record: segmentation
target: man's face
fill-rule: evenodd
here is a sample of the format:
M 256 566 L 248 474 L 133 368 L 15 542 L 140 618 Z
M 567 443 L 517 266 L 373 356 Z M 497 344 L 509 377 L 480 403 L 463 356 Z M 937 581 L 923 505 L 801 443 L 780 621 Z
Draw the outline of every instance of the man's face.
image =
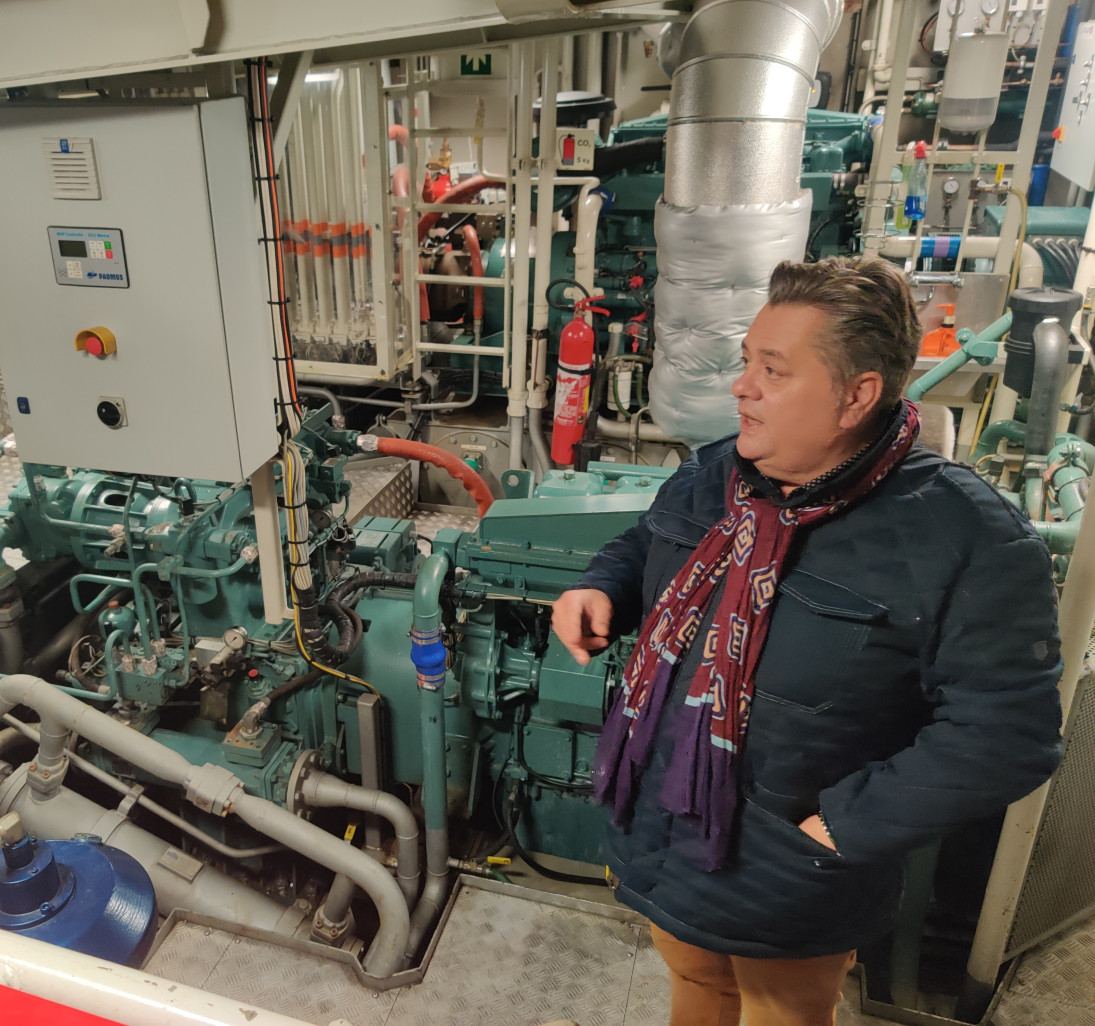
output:
M 862 445 L 858 429 L 863 416 L 853 412 L 854 381 L 847 389 L 837 388 L 831 369 L 822 360 L 814 341 L 829 334 L 832 319 L 820 309 L 800 304 L 764 305 L 742 342 L 746 369 L 731 389 L 738 401 L 742 421 L 736 449 L 768 477 L 789 485 L 804 484 L 852 456 Z

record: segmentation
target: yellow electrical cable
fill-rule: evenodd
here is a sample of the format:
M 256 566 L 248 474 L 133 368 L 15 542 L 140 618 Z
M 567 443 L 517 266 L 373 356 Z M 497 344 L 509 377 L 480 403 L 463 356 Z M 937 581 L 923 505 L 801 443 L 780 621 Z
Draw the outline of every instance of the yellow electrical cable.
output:
M 290 587 L 293 600 L 294 628 L 298 646 L 301 654 L 309 665 L 323 672 L 363 687 L 380 697 L 379 691 L 371 684 L 361 679 L 320 663 L 313 658 L 306 649 L 302 636 L 299 617 L 299 603 L 294 578 L 295 566 L 290 572 Z M 283 461 L 286 475 L 284 491 L 289 503 L 286 516 L 291 554 L 294 546 L 298 545 L 295 534 L 295 511 L 292 507 L 293 480 L 292 475 L 292 458 L 288 453 L 283 451 Z
M 974 450 L 978 442 L 985 423 L 999 378 L 999 375 L 993 375 L 991 380 L 981 407 L 970 445 L 970 453 Z

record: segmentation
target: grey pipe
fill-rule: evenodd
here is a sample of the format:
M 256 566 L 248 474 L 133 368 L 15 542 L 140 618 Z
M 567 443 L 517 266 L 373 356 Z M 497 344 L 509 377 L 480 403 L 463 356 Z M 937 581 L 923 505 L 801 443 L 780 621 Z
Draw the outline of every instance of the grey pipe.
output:
M 448 890 L 447 774 L 444 689 L 446 656 L 441 636 L 442 616 L 440 606 L 440 593 L 449 565 L 448 556 L 436 552 L 429 556 L 419 571 L 413 600 L 412 657 L 416 667 L 420 702 L 423 757 L 423 778 L 422 799 L 425 816 L 427 867 L 426 880 L 422 895 L 412 914 L 407 955 L 412 956 L 420 942 L 439 915 Z
M 251 827 L 332 870 L 350 877 L 374 902 L 380 918 L 380 927 L 363 960 L 366 971 L 383 979 L 401 969 L 409 935 L 409 916 L 402 893 L 386 869 L 364 853 L 266 800 L 245 793 L 235 797 L 232 811 Z
M 325 388 L 314 386 L 306 386 L 298 384 L 297 389 L 298 393 L 304 395 L 313 395 L 325 399 L 333 408 L 333 416 L 338 417 L 343 417 L 343 410 L 341 402 L 337 396 L 331 391 Z
M 683 31 L 678 66 L 673 74 L 666 140 L 665 202 L 678 206 L 778 203 L 793 199 L 798 192 L 807 107 L 821 52 L 838 28 L 842 7 L 836 0 L 714 0 L 697 9 Z
M 381 816 L 391 823 L 396 833 L 397 882 L 406 899 L 408 907 L 412 906 L 417 896 L 420 878 L 417 822 L 411 810 L 396 797 L 385 792 L 354 785 L 322 772 L 306 772 L 301 779 L 301 798 L 309 806 L 346 808 Z M 330 914 L 330 896 L 327 901 L 329 917 L 336 922 L 344 918 Z
M 383 978 L 399 970 L 409 934 L 409 919 L 403 895 L 386 870 L 366 855 L 280 807 L 244 792 L 242 783 L 226 769 L 208 764 L 202 767 L 192 766 L 183 756 L 34 677 L 21 674 L 0 678 L 0 716 L 20 704 L 34 709 L 42 719 L 43 742 L 34 774 L 28 774 L 30 786 L 37 792 L 36 799 L 46 804 L 58 791 L 64 773 L 52 771 L 51 762 L 56 756 L 58 732 L 71 730 L 163 780 L 179 785 L 193 804 L 217 814 L 235 813 L 248 825 L 337 873 L 349 875 L 375 901 L 381 925 L 364 962 L 366 971 Z
M 477 353 L 473 358 L 473 377 L 471 393 L 466 400 L 436 402 L 421 404 L 414 404 L 412 408 L 415 412 L 426 411 L 448 411 L 462 409 L 472 406 L 478 400 L 479 394 L 480 370 L 480 358 Z
M 187 834 L 223 856 L 238 860 L 253 858 L 285 850 L 282 845 L 268 845 L 249 848 L 235 848 L 225 844 L 141 793 L 136 800 L 138 805 L 148 810 L 174 827 Z M 72 752 L 67 752 L 67 760 L 88 775 L 123 795 L 133 794 L 132 788 L 97 766 Z M 14 724 L 0 733 L 0 756 L 4 754 L 6 736 L 10 734 L 16 737 L 20 736 L 40 744 L 40 732 L 6 714 L 4 721 Z
M 286 909 L 275 901 L 249 888 L 210 866 L 192 859 L 167 842 L 136 826 L 120 812 L 105 809 L 64 786 L 56 790 L 48 802 L 37 801 L 27 779 L 29 769 L 25 765 L 0 785 L 0 812 L 18 811 L 29 832 L 47 839 L 67 839 L 80 832 L 99 836 L 105 842 L 130 854 L 145 868 L 153 882 L 159 911 L 165 915 L 178 908 L 259 929 L 291 934 L 304 915 L 300 911 L 286 920 Z
M 542 419 L 543 409 L 530 406 L 528 414 L 529 422 L 529 432 L 532 445 L 534 460 L 539 466 L 541 475 L 552 469 L 554 465 L 546 442 Z
M 0 624 L 0 672 L 7 674 L 19 673 L 23 668 L 24 649 L 22 636 L 18 621 L 12 621 Z
M 510 431 L 510 442 L 509 469 L 514 470 L 523 469 L 523 450 L 524 416 L 511 415 L 509 419 Z
M 1025 455 L 1027 459 L 1046 457 L 1055 444 L 1060 396 L 1068 374 L 1069 335 L 1056 319 L 1046 319 L 1034 328 L 1034 372 L 1025 439 Z

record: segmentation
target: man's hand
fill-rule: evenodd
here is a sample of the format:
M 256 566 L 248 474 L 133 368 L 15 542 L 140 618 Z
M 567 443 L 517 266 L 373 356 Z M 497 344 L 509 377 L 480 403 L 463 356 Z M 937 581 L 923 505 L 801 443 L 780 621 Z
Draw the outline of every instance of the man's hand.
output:
M 564 592 L 554 604 L 552 623 L 554 631 L 579 664 L 584 665 L 589 663 L 592 654 L 599 652 L 607 646 L 613 610 L 613 605 L 608 595 L 598 589 L 581 589 Z
M 837 851 L 836 846 L 826 830 L 819 816 L 813 815 L 799 824 L 799 829 L 808 834 L 812 838 L 824 846 L 835 851 Z

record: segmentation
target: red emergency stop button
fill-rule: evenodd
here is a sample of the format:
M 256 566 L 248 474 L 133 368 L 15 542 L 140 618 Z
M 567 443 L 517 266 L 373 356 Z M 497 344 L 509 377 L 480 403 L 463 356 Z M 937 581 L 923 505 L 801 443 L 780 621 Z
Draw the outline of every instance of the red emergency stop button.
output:
M 93 328 L 80 331 L 75 338 L 75 347 L 77 351 L 85 351 L 95 357 L 102 358 L 116 352 L 116 338 L 109 329 L 99 326 Z

